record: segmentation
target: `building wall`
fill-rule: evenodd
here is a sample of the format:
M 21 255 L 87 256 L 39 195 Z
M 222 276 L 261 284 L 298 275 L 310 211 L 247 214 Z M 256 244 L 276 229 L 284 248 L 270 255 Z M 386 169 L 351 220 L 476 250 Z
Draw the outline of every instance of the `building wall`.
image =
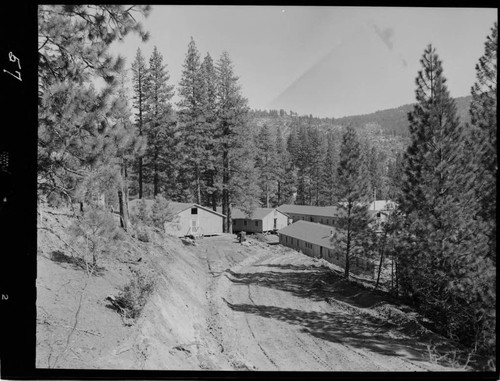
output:
M 345 268 L 345 254 L 337 252 L 332 248 L 322 247 L 319 245 L 313 243 L 309 243 L 299 239 L 284 235 L 280 233 L 279 236 L 279 242 L 283 245 L 294 249 L 312 257 L 318 258 L 322 258 L 327 261 L 340 267 Z M 371 261 L 365 258 L 351 258 L 350 263 L 350 270 L 353 274 L 369 276 L 369 277 L 374 278 L 375 274 L 375 264 Z
M 233 219 L 233 232 L 236 233 L 242 231 L 254 233 L 262 233 L 262 226 L 263 228 L 262 220 L 240 219 Z
M 263 231 L 273 231 L 274 229 L 274 220 L 276 217 L 277 221 L 277 224 L 276 229 L 278 230 L 287 226 L 288 224 L 288 217 L 282 213 L 278 211 L 274 210 L 276 211 L 269 214 L 264 218 L 263 223 Z
M 277 220 L 277 230 L 287 226 L 288 224 L 288 217 L 280 212 L 275 213 L 271 212 L 261 220 L 249 219 L 245 219 L 237 218 L 233 219 L 233 232 L 236 233 L 242 231 L 253 233 L 261 233 L 274 230 L 274 218 L 278 219 Z
M 165 231 L 180 237 L 195 233 L 195 231 L 190 229 L 193 225 L 194 220 L 197 227 L 197 233 L 201 235 L 208 235 L 219 234 L 223 232 L 223 217 L 200 208 L 197 208 L 197 214 L 191 214 L 191 208 L 190 208 L 178 213 L 178 219 L 176 223 L 172 223 L 166 224 Z
M 293 221 L 294 222 L 301 220 L 312 222 L 320 223 L 326 225 L 333 226 L 334 221 L 334 217 L 329 217 L 314 215 L 299 214 L 295 213 L 296 214 L 289 214 Z

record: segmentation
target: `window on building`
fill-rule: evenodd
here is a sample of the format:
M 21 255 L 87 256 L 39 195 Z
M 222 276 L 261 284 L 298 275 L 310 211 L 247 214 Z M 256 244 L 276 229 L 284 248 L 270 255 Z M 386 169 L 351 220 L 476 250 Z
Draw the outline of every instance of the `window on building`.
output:
M 323 219 L 321 217 L 321 224 L 323 224 Z
M 191 214 L 193 215 L 198 214 L 198 208 L 196 207 L 192 207 L 191 210 Z
M 258 222 L 260 221 L 255 221 L 255 226 L 258 226 L 260 224 Z
M 244 226 L 247 226 L 247 220 L 244 220 Z
M 329 219 L 326 220 L 327 226 L 329 223 Z

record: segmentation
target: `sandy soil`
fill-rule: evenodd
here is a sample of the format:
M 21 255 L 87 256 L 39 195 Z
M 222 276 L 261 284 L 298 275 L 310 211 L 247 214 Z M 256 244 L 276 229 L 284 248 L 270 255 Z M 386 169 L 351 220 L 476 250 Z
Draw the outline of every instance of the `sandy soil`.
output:
M 247 248 L 234 243 L 232 237 L 225 236 L 201 240 L 196 250 L 206 253 L 207 265 L 212 275 L 207 294 L 209 309 L 207 322 L 208 332 L 213 338 L 210 352 L 218 369 L 298 370 L 319 371 L 409 371 L 442 370 L 446 369 L 429 361 L 426 345 L 400 331 L 397 326 L 379 318 L 373 309 L 360 306 L 356 297 L 351 298 L 334 298 L 335 288 L 326 293 L 316 283 L 332 272 L 325 263 L 278 246 L 271 246 L 255 241 Z M 363 303 L 374 306 L 376 300 Z M 343 283 L 340 277 L 337 283 Z
M 39 228 L 37 296 L 37 367 L 127 369 L 204 369 L 213 370 L 398 371 L 455 370 L 438 365 L 429 359 L 426 343 L 430 340 L 442 339 L 424 329 L 388 301 L 386 296 L 354 285 L 342 279 L 340 270 L 322 260 L 314 259 L 279 245 L 273 245 L 251 238 L 246 245 L 239 244 L 234 235 L 228 234 L 196 240 L 195 245 L 187 245 L 172 237 L 149 243 L 132 242 L 118 258 L 103 258 L 103 272 L 90 279 L 69 261 L 69 250 L 60 239 L 66 239 L 65 229 L 70 221 L 69 216 L 52 211 L 45 214 L 43 226 L 51 230 Z M 126 326 L 116 311 L 112 310 L 106 301 L 107 296 L 116 295 L 129 279 L 133 266 L 153 269 L 158 277 L 157 289 L 148 302 L 139 320 L 132 326 Z

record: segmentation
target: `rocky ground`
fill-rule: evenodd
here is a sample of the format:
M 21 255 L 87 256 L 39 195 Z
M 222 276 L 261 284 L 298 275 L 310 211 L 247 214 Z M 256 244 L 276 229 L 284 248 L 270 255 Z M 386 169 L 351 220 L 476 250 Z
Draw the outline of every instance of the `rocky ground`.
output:
M 117 256 L 103 259 L 101 272 L 89 278 L 86 273 L 72 262 L 66 232 L 71 216 L 65 212 L 46 209 L 38 230 L 37 329 L 37 368 L 173 369 L 248 370 L 363 371 L 436 371 L 457 370 L 456 365 L 437 360 L 438 356 L 429 343 L 449 345 L 445 340 L 422 326 L 411 309 L 391 299 L 385 294 L 343 279 L 340 270 L 322 260 L 315 259 L 279 245 L 252 238 L 244 245 L 238 243 L 234 235 L 227 234 L 185 242 L 173 237 L 158 237 L 149 244 L 128 238 L 124 250 Z M 136 268 L 154 271 L 158 279 L 156 288 L 135 324 L 123 320 L 106 299 L 109 295 L 117 295 Z

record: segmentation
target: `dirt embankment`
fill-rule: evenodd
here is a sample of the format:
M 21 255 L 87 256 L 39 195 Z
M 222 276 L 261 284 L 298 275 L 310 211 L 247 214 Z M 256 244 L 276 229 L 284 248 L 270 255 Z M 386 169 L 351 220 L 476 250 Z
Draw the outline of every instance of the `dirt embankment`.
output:
M 309 257 L 279 245 L 270 245 L 251 238 L 247 245 L 239 245 L 231 234 L 197 240 L 195 245 L 184 245 L 178 238 L 168 238 L 148 243 L 132 241 L 117 258 L 103 258 L 103 272 L 87 281 L 84 271 L 74 266 L 69 259 L 69 250 L 63 242 L 70 217 L 53 212 L 44 215 L 45 221 L 39 230 L 37 324 L 37 367 L 145 369 L 273 370 L 349 371 L 354 370 L 397 370 L 402 371 L 457 370 L 437 363 L 429 354 L 427 343 L 444 340 L 421 326 L 412 311 L 389 300 L 382 294 L 344 281 L 339 270 L 327 262 Z M 135 325 L 128 327 L 106 301 L 107 295 L 115 295 L 129 281 L 132 269 L 140 267 L 155 271 L 158 277 L 157 287 Z
M 73 219 L 69 211 L 46 209 L 42 213 L 43 221 L 39 219 L 38 229 L 37 278 L 37 334 L 36 366 L 40 368 L 81 368 L 152 369 L 200 369 L 199 361 L 189 356 L 194 344 L 200 341 L 199 334 L 205 325 L 206 298 L 205 292 L 209 278 L 203 262 L 176 238 L 156 238 L 153 242 L 145 243 L 128 237 L 121 252 L 99 258 L 100 271 L 89 279 L 85 270 L 76 263 L 67 230 Z M 123 287 L 131 281 L 133 270 L 153 272 L 158 276 L 156 290 L 151 296 L 136 324 L 129 327 L 106 298 L 118 295 Z

